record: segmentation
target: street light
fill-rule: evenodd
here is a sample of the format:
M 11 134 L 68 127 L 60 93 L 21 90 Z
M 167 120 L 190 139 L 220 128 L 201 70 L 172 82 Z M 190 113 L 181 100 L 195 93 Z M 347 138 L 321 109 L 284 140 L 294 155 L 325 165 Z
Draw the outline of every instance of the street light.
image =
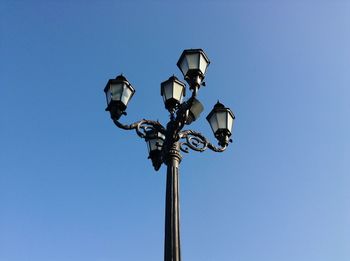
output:
M 107 84 L 104 90 L 106 96 L 107 106 L 106 111 L 110 111 L 112 118 L 119 119 L 123 113 L 124 114 L 127 107 L 128 103 L 134 94 L 135 90 L 123 75 L 119 75 L 114 79 L 110 79 Z
M 218 101 L 217 103 L 207 117 L 207 119 L 212 129 L 215 136 L 218 140 L 220 145 L 223 146 L 227 145 L 229 141 L 229 137 L 231 136 L 231 133 L 233 122 L 235 118 L 234 114 L 232 112 L 229 108 L 225 108 L 225 106 Z
M 167 109 L 171 112 L 176 109 L 179 104 L 181 104 L 182 100 L 185 95 L 186 85 L 182 82 L 178 80 L 176 76 L 171 76 L 168 80 L 161 83 L 161 96 L 163 96 L 163 98 L 165 105 L 166 109 Z
M 146 131 L 145 141 L 146 141 L 148 149 L 149 155 L 149 159 L 151 159 L 154 167 L 156 171 L 159 170 L 160 167 L 162 163 L 162 150 L 165 138 L 165 135 L 158 131 L 154 129 L 149 129 L 151 130 Z
M 200 117 L 200 115 L 203 110 L 203 106 L 196 97 L 200 86 L 204 86 L 205 73 L 210 62 L 207 56 L 202 49 L 189 49 L 184 50 L 177 64 L 180 69 L 192 92 L 191 96 L 186 101 L 182 101 L 186 90 L 186 85 L 174 76 L 161 83 L 161 95 L 163 98 L 166 109 L 170 112 L 170 118 L 168 123 L 164 127 L 160 122 L 144 119 L 128 125 L 122 124 L 119 120 L 122 115 L 126 115 L 126 109 L 129 102 L 136 91 L 124 76 L 120 75 L 114 79 L 109 80 L 104 90 L 106 96 L 107 106 L 106 111 L 109 111 L 112 119 L 116 126 L 125 130 L 135 130 L 138 136 L 145 139 L 148 148 L 149 158 L 152 162 L 154 168 L 157 172 L 163 163 L 168 166 L 167 167 L 165 222 L 164 261 L 181 261 L 180 250 L 179 209 L 179 167 L 182 157 L 180 151 L 188 153 L 190 149 L 195 151 L 202 152 L 208 149 L 217 152 L 223 152 L 227 147 L 231 139 L 233 122 L 235 117 L 231 110 L 218 102 L 214 107 L 207 117 L 207 119 L 218 142 L 219 146 L 215 146 L 207 140 L 207 138 L 200 133 L 192 130 L 183 130 L 184 125 L 189 125 Z
M 206 71 L 208 66 L 210 62 L 207 56 L 202 49 L 187 49 L 189 50 L 184 50 L 177 63 L 177 65 L 181 71 L 185 79 L 189 84 L 191 89 L 199 88 L 205 76 Z

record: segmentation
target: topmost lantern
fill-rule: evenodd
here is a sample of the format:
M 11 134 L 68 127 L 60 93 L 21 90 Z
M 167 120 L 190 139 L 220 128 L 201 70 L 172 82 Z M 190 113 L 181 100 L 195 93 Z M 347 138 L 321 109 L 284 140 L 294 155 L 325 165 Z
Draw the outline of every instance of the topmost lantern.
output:
M 199 88 L 205 76 L 206 71 L 208 66 L 210 62 L 207 56 L 202 49 L 188 49 L 184 50 L 177 64 L 179 68 L 184 76 L 185 80 L 189 83 L 191 89 Z

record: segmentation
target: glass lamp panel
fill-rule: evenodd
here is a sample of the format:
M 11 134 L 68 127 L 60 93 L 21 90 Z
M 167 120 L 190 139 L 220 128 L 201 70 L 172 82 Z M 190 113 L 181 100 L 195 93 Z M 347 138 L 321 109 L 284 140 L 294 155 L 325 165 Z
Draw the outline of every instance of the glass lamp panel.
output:
M 173 88 L 173 98 L 180 102 L 180 103 L 182 102 L 183 94 L 183 86 L 175 82 L 174 81 Z
M 162 96 L 164 103 L 166 102 L 166 98 L 164 93 Z
M 208 64 L 207 60 L 206 60 L 202 54 L 201 53 L 200 58 L 199 68 L 204 75 L 206 73 L 206 71 Z
M 127 105 L 132 95 L 132 90 L 129 88 L 128 87 L 125 83 L 124 85 L 124 89 L 122 93 L 121 100 L 121 102 L 125 105 Z
M 214 134 L 215 134 L 219 127 L 218 126 L 217 115 L 215 114 L 214 113 L 210 119 L 209 118 L 210 125 L 212 129 Z
M 173 84 L 172 82 L 168 82 L 164 87 L 163 92 L 164 90 L 163 95 L 165 99 L 165 101 L 171 99 L 173 95 Z
M 219 129 L 227 129 L 227 114 L 229 114 L 225 111 L 219 111 L 221 112 L 217 112 L 216 114 L 218 126 Z
M 150 143 L 149 145 L 150 141 L 148 141 L 146 142 L 148 151 L 150 154 Z
M 110 88 L 109 88 L 106 93 L 106 97 L 107 105 L 109 105 L 112 99 L 111 90 Z
M 159 136 L 158 140 L 158 144 L 161 146 L 157 148 L 160 150 L 161 150 L 164 143 L 165 137 L 165 135 L 160 133 L 158 133 L 158 138 Z
M 182 62 L 181 60 L 180 67 L 182 72 L 184 76 L 186 75 L 188 70 L 189 70 L 189 67 L 186 57 L 183 57 Z
M 150 139 L 147 143 L 149 153 L 153 151 L 160 150 L 161 150 L 163 144 L 163 140 L 162 139 L 154 138 L 155 139 Z
M 109 87 L 110 95 L 110 99 L 116 101 L 117 101 L 121 100 L 121 96 L 123 92 L 123 84 L 121 83 L 113 83 L 111 84 L 110 85 L 110 89 Z
M 233 118 L 231 114 L 229 113 L 228 112 L 227 119 L 227 128 L 230 132 L 231 134 L 232 130 L 233 122 Z
M 191 69 L 199 69 L 199 60 L 200 54 L 198 53 L 194 53 L 190 54 L 187 54 L 186 57 L 188 65 L 188 68 Z
M 157 147 L 158 150 L 161 150 L 164 142 L 162 139 L 157 139 L 158 146 Z
M 148 141 L 148 146 L 149 152 L 156 150 L 157 150 L 157 146 L 156 145 L 157 141 L 156 139 L 152 139 Z

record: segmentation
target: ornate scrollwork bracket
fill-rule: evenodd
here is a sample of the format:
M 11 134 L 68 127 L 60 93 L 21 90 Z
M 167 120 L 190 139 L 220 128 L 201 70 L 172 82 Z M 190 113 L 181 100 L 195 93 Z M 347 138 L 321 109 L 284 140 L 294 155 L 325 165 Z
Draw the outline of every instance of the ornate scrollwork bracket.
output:
M 165 134 L 165 129 L 160 122 L 151 120 L 143 119 L 134 123 L 127 125 L 120 123 L 117 119 L 113 119 L 114 124 L 119 128 L 126 130 L 131 130 L 135 129 L 136 132 L 139 137 L 144 139 L 146 137 L 146 133 L 151 130 L 154 130 L 163 134 Z
M 190 130 L 184 130 L 179 133 L 180 146 L 180 150 L 186 153 L 188 153 L 190 148 L 191 149 L 195 151 L 202 152 L 206 150 L 207 149 L 209 149 L 215 152 L 222 152 L 226 150 L 227 146 L 228 145 L 217 147 L 215 146 L 207 140 L 207 138 L 203 135 L 201 133 Z M 180 141 L 183 140 L 185 141 Z

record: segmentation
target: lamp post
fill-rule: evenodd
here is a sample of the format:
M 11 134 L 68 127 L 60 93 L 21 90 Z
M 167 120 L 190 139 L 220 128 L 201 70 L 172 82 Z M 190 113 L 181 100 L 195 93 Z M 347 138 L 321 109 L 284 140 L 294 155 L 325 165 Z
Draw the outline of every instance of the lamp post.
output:
M 164 261 L 181 261 L 180 248 L 179 205 L 179 167 L 182 157 L 181 152 L 188 153 L 190 148 L 195 151 L 202 152 L 208 149 L 217 152 L 223 152 L 231 141 L 230 137 L 232 134 L 232 127 L 235 117 L 231 110 L 219 102 L 214 107 L 207 117 L 209 123 L 218 142 L 219 146 L 215 146 L 206 139 L 201 133 L 191 130 L 183 130 L 184 126 L 190 124 L 199 118 L 200 114 L 203 110 L 203 106 L 197 98 L 197 93 L 201 86 L 205 86 L 204 80 L 206 71 L 210 62 L 207 56 L 202 49 L 190 49 L 184 50 L 177 64 L 189 86 L 191 93 L 190 98 L 185 101 L 182 100 L 186 94 L 186 84 L 182 82 L 174 76 L 161 83 L 161 95 L 164 101 L 165 107 L 170 112 L 170 118 L 165 127 L 159 122 L 143 119 L 129 125 L 122 124 L 119 120 L 122 115 L 126 115 L 126 109 L 128 104 L 135 92 L 135 90 L 126 78 L 122 75 L 117 76 L 116 79 L 110 79 L 107 84 L 104 90 L 106 96 L 107 106 L 106 111 L 109 111 L 111 117 L 116 126 L 125 130 L 136 130 L 137 135 L 145 140 L 148 148 L 149 158 L 152 162 L 154 168 L 157 172 L 163 163 L 167 166 L 166 190 L 165 225 Z

